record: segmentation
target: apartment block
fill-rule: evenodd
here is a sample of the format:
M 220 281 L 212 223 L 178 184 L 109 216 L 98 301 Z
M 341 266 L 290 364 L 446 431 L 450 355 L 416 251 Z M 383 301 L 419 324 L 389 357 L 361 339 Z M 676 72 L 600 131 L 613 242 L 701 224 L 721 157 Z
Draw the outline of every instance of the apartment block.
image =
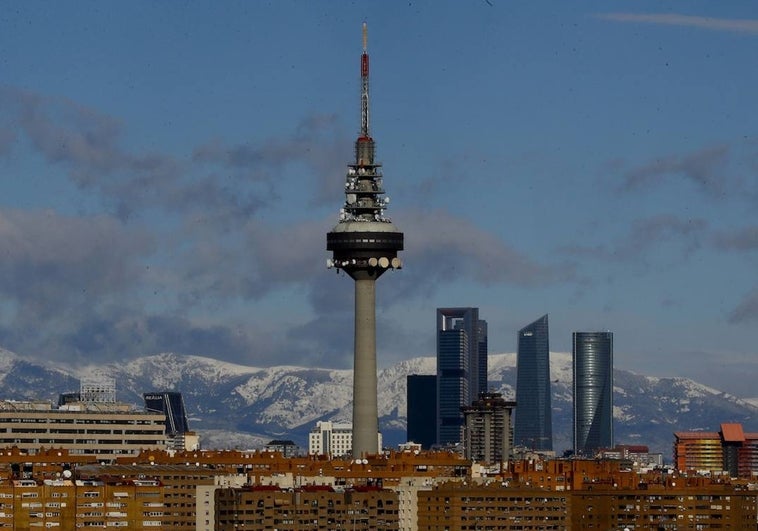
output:
M 418 492 L 418 521 L 417 530 L 422 531 L 436 531 L 456 529 L 520 530 L 525 531 L 560 530 L 568 530 L 571 522 L 571 507 L 569 494 L 533 488 L 510 487 L 501 482 L 494 481 L 487 484 L 463 484 L 459 482 L 446 483 L 436 486 L 430 490 Z
M 249 487 L 220 489 L 215 492 L 216 531 L 234 531 L 241 528 L 250 529 L 304 530 L 323 529 L 353 529 L 357 531 L 389 531 L 398 529 L 398 497 L 395 492 L 377 487 L 358 487 L 342 490 L 327 486 L 306 486 L 296 489 L 283 490 L 275 486 L 253 486 Z
M 0 528 L 18 529 L 51 528 L 66 531 L 95 527 L 104 528 L 119 527 L 132 530 L 154 529 L 163 527 L 163 490 L 160 482 L 153 480 L 126 480 L 119 478 L 99 478 L 87 480 L 66 479 L 37 481 L 33 479 L 16 480 L 0 483 Z

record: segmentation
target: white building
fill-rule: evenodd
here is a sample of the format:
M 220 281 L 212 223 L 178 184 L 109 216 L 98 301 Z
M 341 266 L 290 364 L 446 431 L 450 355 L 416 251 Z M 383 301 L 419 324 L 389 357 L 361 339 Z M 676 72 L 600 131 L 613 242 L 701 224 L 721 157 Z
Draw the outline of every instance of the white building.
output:
M 309 435 L 308 451 L 309 455 L 327 455 L 332 458 L 351 456 L 352 450 L 352 425 L 347 423 L 335 423 L 328 421 L 318 421 L 315 426 L 311 431 Z M 382 438 L 380 433 L 378 433 L 378 448 L 382 448 Z

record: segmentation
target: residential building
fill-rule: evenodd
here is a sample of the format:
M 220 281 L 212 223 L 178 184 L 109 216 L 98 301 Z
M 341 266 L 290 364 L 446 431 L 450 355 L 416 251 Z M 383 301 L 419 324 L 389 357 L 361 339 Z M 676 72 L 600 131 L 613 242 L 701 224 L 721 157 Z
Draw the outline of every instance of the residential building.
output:
M 221 488 L 240 487 L 247 484 L 247 476 L 243 474 L 232 474 L 215 476 L 213 485 L 197 485 L 196 508 L 196 520 L 195 531 L 215 531 L 215 491 Z
M 268 452 L 280 452 L 284 458 L 293 457 L 299 455 L 300 451 L 299 447 L 291 440 L 286 440 L 279 439 L 270 441 L 264 446 L 264 450 Z
M 55 480 L 15 479 L 0 484 L 0 528 L 24 530 L 39 528 L 73 531 L 82 528 L 106 528 L 119 527 L 132 530 L 155 529 L 164 529 L 164 489 L 159 481 L 152 479 L 131 480 L 118 477 L 100 477 L 83 480 L 67 475 Z
M 568 493 L 549 491 L 532 487 L 507 487 L 501 482 L 492 482 L 488 484 L 466 484 L 459 482 L 448 482 L 436 486 L 429 490 L 418 491 L 418 531 L 437 531 L 457 529 L 474 530 L 513 530 L 517 529 L 525 531 L 562 530 L 570 529 L 571 515 L 571 506 Z
M 511 422 L 512 412 L 517 403 L 504 400 L 500 393 L 481 393 L 478 399 L 471 405 L 463 408 L 465 420 L 465 431 L 464 454 L 466 458 L 474 461 L 486 463 L 496 463 L 504 461 L 511 457 L 512 441 L 512 426 Z
M 609 332 L 574 332 L 572 344 L 573 378 L 573 429 L 574 451 L 576 455 L 593 456 L 600 448 L 613 448 L 613 334 Z
M 463 442 L 464 419 L 461 408 L 470 405 L 479 394 L 487 391 L 487 322 L 479 319 L 478 308 L 463 307 L 459 308 L 437 308 L 437 444 L 442 445 L 451 445 Z
M 592 530 L 687 530 L 721 529 L 750 530 L 756 529 L 756 494 L 738 486 L 705 481 L 696 481 L 679 478 L 657 483 L 643 483 L 635 488 L 620 488 L 609 485 L 592 484 L 581 490 L 573 492 L 571 496 L 571 524 L 569 528 L 573 531 Z
M 289 530 L 348 529 L 359 531 L 398 531 L 398 495 L 394 491 L 377 487 L 359 487 L 337 490 L 329 486 L 303 486 L 296 489 L 283 490 L 276 486 L 248 486 L 244 487 L 219 489 L 215 491 L 216 531 L 235 531 L 239 529 L 285 529 Z
M 152 462 L 139 464 L 87 465 L 76 468 L 76 474 L 83 481 L 91 480 L 96 481 L 100 478 L 116 478 L 121 481 L 139 482 L 145 480 L 151 480 L 160 485 L 160 499 L 142 499 L 144 515 L 154 517 L 153 521 L 160 522 L 153 525 L 163 529 L 195 531 L 197 520 L 197 494 L 199 486 L 214 485 L 216 476 L 222 475 L 222 472 L 214 468 L 197 466 L 194 462 L 174 465 L 168 465 Z
M 514 430 L 514 445 L 536 451 L 552 451 L 552 415 L 549 352 L 549 338 L 548 315 L 546 314 L 523 328 L 518 333 L 516 403 Z

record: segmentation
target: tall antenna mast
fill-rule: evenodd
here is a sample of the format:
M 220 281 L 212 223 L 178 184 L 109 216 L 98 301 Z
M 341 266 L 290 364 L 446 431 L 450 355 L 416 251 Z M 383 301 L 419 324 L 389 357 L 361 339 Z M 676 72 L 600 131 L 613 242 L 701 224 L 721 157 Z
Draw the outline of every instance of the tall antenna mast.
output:
M 370 138 L 369 133 L 369 57 L 367 51 L 367 23 L 363 22 L 362 30 L 363 48 L 363 52 L 361 58 L 361 127 L 360 136 Z

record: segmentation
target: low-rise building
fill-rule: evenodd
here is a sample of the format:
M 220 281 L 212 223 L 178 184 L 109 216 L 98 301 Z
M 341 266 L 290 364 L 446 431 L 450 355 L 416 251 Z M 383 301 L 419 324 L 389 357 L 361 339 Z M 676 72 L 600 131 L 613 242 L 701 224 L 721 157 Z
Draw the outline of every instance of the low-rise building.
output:
M 311 530 L 318 529 L 353 529 L 357 531 L 393 531 L 398 529 L 398 497 L 394 491 L 377 487 L 358 487 L 342 490 L 327 486 L 304 486 L 297 489 L 283 490 L 275 486 L 252 486 L 236 488 L 220 489 L 215 491 L 216 517 L 216 531 L 234 531 L 241 529 Z
M 440 531 L 446 529 L 470 529 L 540 531 L 545 530 L 570 530 L 571 514 L 570 493 L 519 486 L 507 486 L 501 482 L 493 481 L 488 483 L 472 483 L 450 482 L 439 485 L 431 489 L 418 492 L 418 521 L 417 530 L 422 531 Z
M 162 485 L 157 480 L 128 480 L 110 477 L 83 480 L 66 477 L 56 480 L 42 480 L 28 479 L 14 480 L 0 484 L 0 528 L 17 529 L 51 528 L 66 531 L 94 527 L 103 528 L 120 527 L 132 530 L 154 529 L 163 527 L 164 510 Z
M 322 455 L 337 458 L 349 456 L 352 454 L 352 425 L 344 423 L 336 423 L 328 421 L 318 421 L 309 434 L 308 454 L 313 455 Z M 378 448 L 382 448 L 382 440 L 381 433 L 378 433 Z

